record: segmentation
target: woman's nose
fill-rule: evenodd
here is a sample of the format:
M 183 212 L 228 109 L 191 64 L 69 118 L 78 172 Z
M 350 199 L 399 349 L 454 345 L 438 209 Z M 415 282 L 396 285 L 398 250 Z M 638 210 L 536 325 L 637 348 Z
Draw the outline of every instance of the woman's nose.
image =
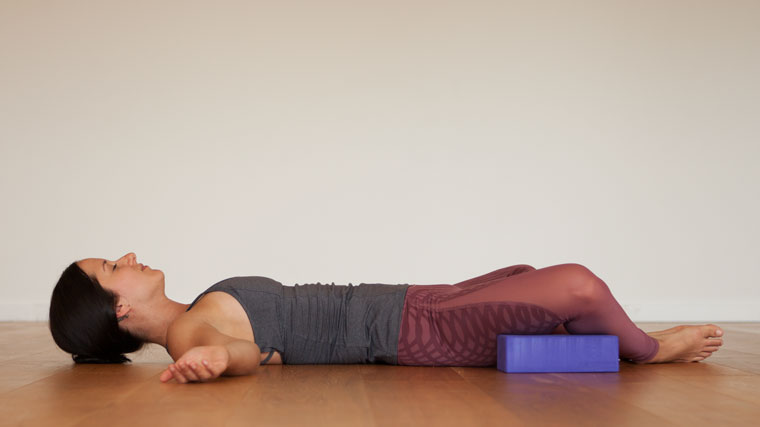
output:
M 136 258 L 136 255 L 132 252 L 130 252 L 122 257 L 119 261 L 124 260 L 128 263 L 135 262 Z

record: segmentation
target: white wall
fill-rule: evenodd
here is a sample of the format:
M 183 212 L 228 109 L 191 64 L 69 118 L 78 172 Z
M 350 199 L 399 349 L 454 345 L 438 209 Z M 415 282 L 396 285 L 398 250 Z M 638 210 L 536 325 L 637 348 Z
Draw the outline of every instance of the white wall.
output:
M 264 275 L 288 285 L 308 283 L 453 283 L 509 265 L 527 263 L 539 268 L 566 262 L 582 263 L 604 279 L 634 320 L 760 320 L 759 217 L 760 2 L 752 1 L 394 1 L 56 2 L 0 1 L 0 320 L 46 320 L 50 294 L 63 269 L 74 260 L 91 257 L 117 258 L 133 250 L 140 261 L 165 272 L 168 297 L 186 303 L 218 280 L 237 275 Z

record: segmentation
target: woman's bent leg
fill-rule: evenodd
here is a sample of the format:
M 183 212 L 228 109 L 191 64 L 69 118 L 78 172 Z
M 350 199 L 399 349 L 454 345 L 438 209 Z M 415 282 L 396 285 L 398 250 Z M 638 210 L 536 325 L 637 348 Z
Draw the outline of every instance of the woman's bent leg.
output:
M 621 357 L 637 361 L 649 360 L 658 352 L 658 342 L 633 324 L 600 278 L 579 264 L 562 264 L 537 270 L 522 265 L 509 267 L 454 285 L 414 285 L 409 288 L 404 306 L 398 349 L 398 363 L 402 365 L 455 366 L 490 366 L 496 364 L 496 335 L 501 334 L 550 334 L 562 324 L 572 334 L 609 334 L 619 336 Z
M 470 279 L 452 285 L 460 288 L 473 286 L 478 284 L 527 272 L 535 271 L 535 268 L 526 264 L 520 264 L 507 267 Z M 552 332 L 552 334 L 566 334 L 568 333 L 564 327 L 564 325 L 560 323 Z

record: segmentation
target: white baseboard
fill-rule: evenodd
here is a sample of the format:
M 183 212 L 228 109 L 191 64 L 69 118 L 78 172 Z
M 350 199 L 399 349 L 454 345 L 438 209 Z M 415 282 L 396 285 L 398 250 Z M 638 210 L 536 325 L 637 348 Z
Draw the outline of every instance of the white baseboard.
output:
M 650 303 L 622 304 L 622 306 L 631 319 L 637 322 L 709 322 L 713 323 L 723 321 L 750 322 L 760 322 L 760 303 L 754 302 L 726 303 L 715 302 L 717 303 L 684 303 L 680 304 L 666 303 Z M 0 321 L 48 321 L 49 303 L 0 303 Z

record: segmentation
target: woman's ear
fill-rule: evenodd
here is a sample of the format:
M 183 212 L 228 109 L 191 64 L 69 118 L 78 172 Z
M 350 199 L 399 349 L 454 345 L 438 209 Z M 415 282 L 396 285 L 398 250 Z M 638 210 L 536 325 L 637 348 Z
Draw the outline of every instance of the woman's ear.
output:
M 129 317 L 128 314 L 131 310 L 131 306 L 124 301 L 120 297 L 120 300 L 114 308 L 117 317 L 117 321 L 121 321 Z

